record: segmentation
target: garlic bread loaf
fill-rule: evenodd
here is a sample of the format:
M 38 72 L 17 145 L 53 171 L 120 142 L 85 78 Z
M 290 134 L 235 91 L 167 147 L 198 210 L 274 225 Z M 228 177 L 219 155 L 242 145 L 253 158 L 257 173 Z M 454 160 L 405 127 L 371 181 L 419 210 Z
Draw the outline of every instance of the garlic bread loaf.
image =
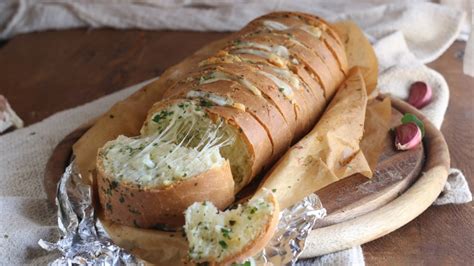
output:
M 161 85 L 159 100 L 149 109 L 139 133 L 133 137 L 119 136 L 114 140 L 108 142 L 99 150 L 96 163 L 100 202 L 106 217 L 114 222 L 146 228 L 164 225 L 175 226 L 184 222 L 183 211 L 194 202 L 210 201 L 218 208 L 224 208 L 233 201 L 233 196 L 263 171 L 270 168 L 289 148 L 312 128 L 348 72 L 348 65 L 343 46 L 336 33 L 328 23 L 314 16 L 291 12 L 276 12 L 256 19 L 224 41 L 216 43 L 174 68 L 171 74 L 167 73 Z

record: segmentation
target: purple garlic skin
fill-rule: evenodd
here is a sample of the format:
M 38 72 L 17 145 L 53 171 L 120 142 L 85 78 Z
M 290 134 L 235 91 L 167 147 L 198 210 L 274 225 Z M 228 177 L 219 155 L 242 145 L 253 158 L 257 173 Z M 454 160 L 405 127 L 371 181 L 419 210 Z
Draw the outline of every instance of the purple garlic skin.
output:
M 407 150 L 415 148 L 419 143 L 421 143 L 422 138 L 422 134 L 421 131 L 414 121 L 409 123 L 403 124 L 396 127 L 395 131 L 396 135 L 395 140 L 395 145 L 398 150 Z
M 420 81 L 417 81 L 410 86 L 410 90 L 409 94 L 408 103 L 415 107 L 419 109 L 425 106 L 431 101 L 432 97 L 432 90 L 430 86 L 424 82 Z

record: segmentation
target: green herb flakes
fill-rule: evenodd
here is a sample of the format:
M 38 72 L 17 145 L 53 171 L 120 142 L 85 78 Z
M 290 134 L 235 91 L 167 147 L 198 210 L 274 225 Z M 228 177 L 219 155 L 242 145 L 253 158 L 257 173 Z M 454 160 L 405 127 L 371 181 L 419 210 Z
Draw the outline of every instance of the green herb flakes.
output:
M 229 233 L 231 232 L 231 229 L 223 228 L 221 228 L 221 232 L 224 238 L 230 239 Z
M 220 246 L 224 249 L 227 249 L 228 246 L 226 242 L 222 240 L 218 242 Z

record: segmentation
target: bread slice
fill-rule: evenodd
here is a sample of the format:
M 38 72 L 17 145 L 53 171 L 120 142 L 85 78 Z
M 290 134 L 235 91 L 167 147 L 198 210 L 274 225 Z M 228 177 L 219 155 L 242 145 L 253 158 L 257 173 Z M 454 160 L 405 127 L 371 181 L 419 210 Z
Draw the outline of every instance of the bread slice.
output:
M 235 183 L 235 192 L 237 192 L 250 181 L 250 179 L 262 170 L 265 164 L 269 163 L 271 157 L 272 147 L 271 142 L 265 130 L 253 116 L 238 108 L 227 106 L 226 98 L 205 97 L 205 95 L 198 96 L 194 97 L 188 97 L 191 99 L 168 99 L 157 103 L 151 108 L 141 131 L 144 135 L 162 130 L 165 121 L 169 121 L 169 119 L 163 119 L 163 114 L 172 112 L 177 117 L 181 116 L 180 112 L 185 111 L 180 108 L 190 105 L 202 109 L 203 116 L 220 125 L 219 129 L 223 135 L 227 135 L 226 139 L 232 139 L 233 143 L 220 147 L 220 155 L 229 161 Z M 199 123 L 204 126 L 196 129 L 193 134 L 206 131 L 207 124 Z M 158 124 L 156 121 L 156 116 L 160 117 Z M 195 137 L 197 140 L 201 137 Z
M 174 102 L 162 102 L 153 108 L 148 120 L 141 131 L 142 135 L 133 138 L 122 136 L 105 144 L 99 151 L 97 163 L 99 198 L 106 217 L 115 222 L 144 228 L 159 227 L 163 224 L 170 226 L 180 226 L 184 221 L 182 213 L 192 202 L 209 200 L 221 208 L 228 206 L 234 199 L 234 183 L 229 162 L 220 153 L 221 148 L 233 144 L 236 137 L 222 121 L 212 120 L 198 103 L 191 101 L 176 101 Z M 245 147 L 238 147 L 245 153 Z
M 195 203 L 188 208 L 185 212 L 185 216 L 186 222 L 184 227 L 189 246 L 189 257 L 194 262 L 200 263 L 207 262 L 213 265 L 228 265 L 234 262 L 243 260 L 256 254 L 264 248 L 273 236 L 279 219 L 279 206 L 277 200 L 270 191 L 266 191 L 260 196 L 252 199 L 248 202 L 233 209 L 224 212 L 220 212 L 209 202 Z

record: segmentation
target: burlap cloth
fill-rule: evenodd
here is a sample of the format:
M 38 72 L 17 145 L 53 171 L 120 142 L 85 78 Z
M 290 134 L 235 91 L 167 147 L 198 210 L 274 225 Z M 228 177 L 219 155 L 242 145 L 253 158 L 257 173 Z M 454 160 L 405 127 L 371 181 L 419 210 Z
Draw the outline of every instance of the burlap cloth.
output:
M 423 1 L 391 1 L 390 5 L 381 0 L 369 0 L 348 3 L 340 0 L 332 1 L 251 1 L 223 1 L 192 0 L 172 1 L 134 1 L 115 3 L 109 1 L 85 0 L 68 1 L 62 0 L 37 1 L 27 0 L 7 0 L 0 3 L 0 38 L 6 38 L 19 33 L 50 29 L 62 29 L 74 27 L 101 27 L 105 26 L 120 28 L 215 30 L 236 30 L 255 17 L 274 10 L 297 10 L 320 15 L 332 21 L 343 19 L 354 19 L 364 30 L 374 45 L 380 64 L 379 91 L 405 99 L 409 84 L 417 80 L 422 80 L 432 85 L 434 98 L 432 102 L 421 110 L 439 129 L 442 123 L 449 99 L 449 88 L 444 78 L 437 72 L 423 65 L 436 59 L 460 36 L 465 39 L 470 29 L 464 23 L 465 15 L 462 11 Z M 34 125 L 0 136 L 0 246 L 0 264 L 10 265 L 29 264 L 39 265 L 48 263 L 60 254 L 43 252 L 37 244 L 38 239 L 55 240 L 57 236 L 55 212 L 48 207 L 42 183 L 45 165 L 55 145 L 67 134 L 91 118 L 105 111 L 114 103 L 140 88 L 144 84 L 138 84 L 84 105 L 58 113 Z M 465 178 L 459 170 L 452 169 L 442 197 L 434 204 L 462 203 L 471 201 L 472 197 Z M 361 247 L 355 247 L 351 249 L 300 262 L 306 265 L 365 265 Z M 472 59 L 466 59 L 465 66 L 472 63 Z M 462 29 L 467 30 L 460 35 Z

